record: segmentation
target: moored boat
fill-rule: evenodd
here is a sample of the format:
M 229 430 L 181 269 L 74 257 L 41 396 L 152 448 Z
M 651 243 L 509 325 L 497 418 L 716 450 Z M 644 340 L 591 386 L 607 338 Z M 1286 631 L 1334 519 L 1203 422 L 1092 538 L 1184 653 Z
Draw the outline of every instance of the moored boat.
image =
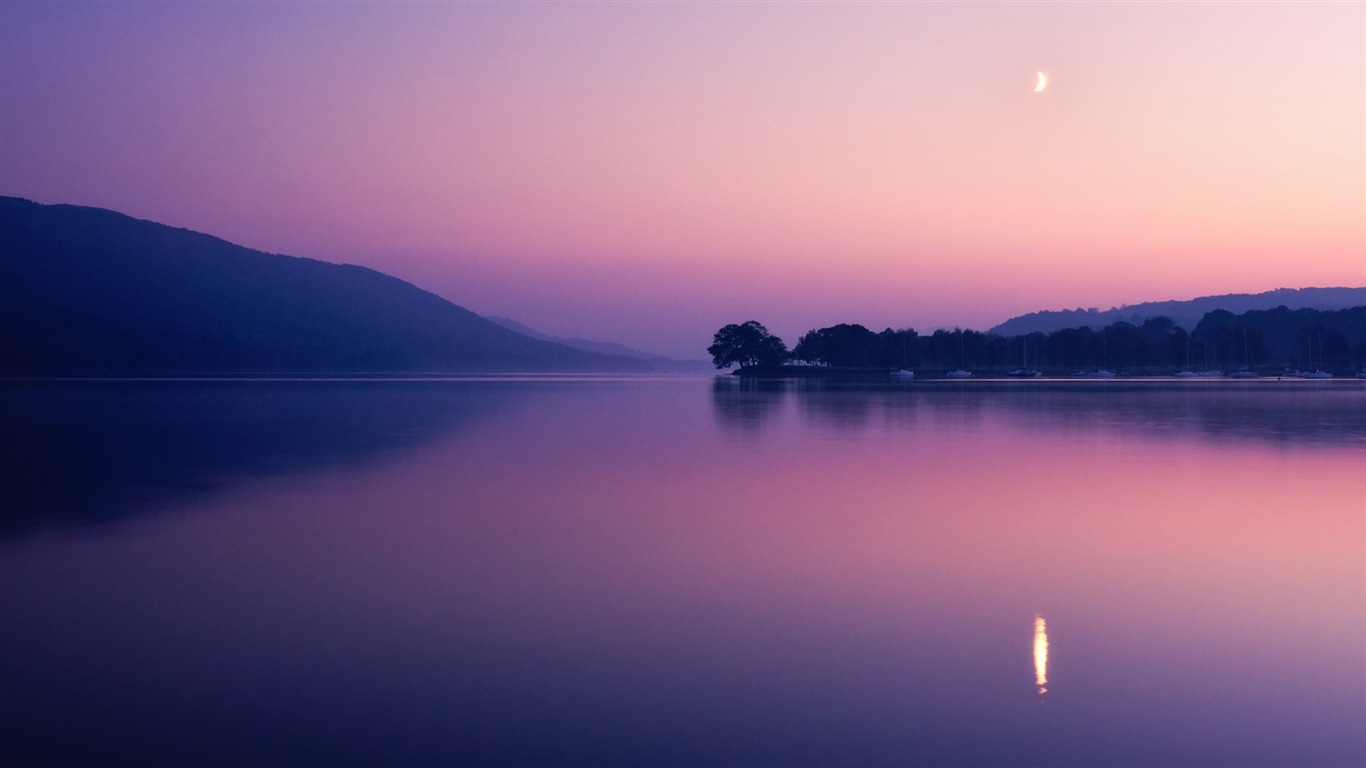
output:
M 1021 336 L 1021 360 L 1022 364 L 1021 368 L 1006 372 L 1006 376 L 1012 378 L 1039 378 L 1042 376 L 1041 372 L 1030 367 L 1028 363 L 1028 336 Z

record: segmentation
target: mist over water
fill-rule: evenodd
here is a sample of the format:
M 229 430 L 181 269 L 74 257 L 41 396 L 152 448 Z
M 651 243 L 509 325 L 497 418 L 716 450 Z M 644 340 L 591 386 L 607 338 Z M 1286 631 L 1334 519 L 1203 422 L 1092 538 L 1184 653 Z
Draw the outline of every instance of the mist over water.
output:
M 1366 762 L 1366 674 L 1360 653 L 1366 638 L 1366 483 L 1366 387 L 1348 382 L 1017 382 L 841 387 L 699 378 L 0 384 L 0 455 L 3 459 L 0 616 L 0 758 L 31 763 L 245 764 L 1340 765 Z

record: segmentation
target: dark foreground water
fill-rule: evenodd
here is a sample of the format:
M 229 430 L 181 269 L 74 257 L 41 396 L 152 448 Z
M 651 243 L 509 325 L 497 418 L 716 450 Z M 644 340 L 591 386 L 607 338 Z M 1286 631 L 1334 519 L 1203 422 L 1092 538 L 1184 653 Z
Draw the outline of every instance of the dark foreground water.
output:
M 0 763 L 180 765 L 802 765 L 1362 765 L 1366 760 L 1366 396 L 1362 382 L 1014 382 L 820 389 L 693 379 L 0 384 Z

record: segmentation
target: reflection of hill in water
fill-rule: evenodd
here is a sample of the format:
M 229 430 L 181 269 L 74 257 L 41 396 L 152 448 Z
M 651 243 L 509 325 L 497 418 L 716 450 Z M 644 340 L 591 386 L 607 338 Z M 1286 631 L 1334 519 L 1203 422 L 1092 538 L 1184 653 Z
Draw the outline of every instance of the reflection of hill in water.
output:
M 769 382 L 761 392 L 728 383 L 718 383 L 713 392 L 714 412 L 719 422 L 737 421 L 741 427 L 770 423 L 780 414 L 785 397 L 795 399 L 801 419 L 818 427 L 851 432 L 871 428 L 929 431 L 975 426 L 989 416 L 998 415 L 1040 430 L 1088 431 L 1114 430 L 1160 436 L 1195 436 L 1218 440 L 1253 440 L 1273 443 L 1366 447 L 1366 383 L 1354 381 L 1321 382 L 1261 381 L 1170 382 L 1166 381 L 1094 381 L 931 383 L 880 385 L 835 384 L 807 381 Z
M 371 464 L 391 454 L 466 427 L 508 408 L 519 390 L 494 384 L 456 385 L 440 382 L 166 381 L 136 382 L 5 383 L 0 390 L 0 536 L 45 526 L 108 521 L 193 495 L 214 492 L 253 478 L 302 473 L 319 469 Z

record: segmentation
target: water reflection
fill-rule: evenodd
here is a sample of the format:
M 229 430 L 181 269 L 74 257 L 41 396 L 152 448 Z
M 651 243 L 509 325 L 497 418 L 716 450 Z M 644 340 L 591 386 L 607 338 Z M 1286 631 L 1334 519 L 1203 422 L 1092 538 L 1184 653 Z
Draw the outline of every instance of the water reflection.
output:
M 1047 692 L 1048 658 L 1049 646 L 1045 619 L 1040 615 L 1036 613 L 1034 625 L 1034 645 L 1033 650 L 1037 691 L 1041 702 Z
M 506 412 L 534 392 L 534 385 L 483 383 L 476 390 L 459 382 L 373 381 L 199 381 L 6 383 L 0 389 L 0 537 L 47 526 L 106 521 L 214 492 L 252 478 L 309 472 L 326 467 L 365 465 Z
M 779 414 L 789 383 L 781 380 L 768 380 L 718 376 L 713 380 L 712 389 L 713 412 L 717 423 L 726 431 L 743 435 L 752 435 L 763 431 Z
M 802 395 L 798 401 L 803 418 L 807 423 L 824 428 L 850 432 L 858 432 L 868 428 L 871 419 L 881 404 L 862 397 L 849 397 L 842 392 L 823 390 L 802 390 Z
M 735 384 L 721 381 L 713 390 L 714 415 L 723 428 L 743 431 L 774 424 L 785 398 L 794 398 L 804 419 L 816 427 L 854 434 L 873 428 L 902 429 L 917 424 L 929 431 L 977 427 L 988 414 L 1018 422 L 1025 428 L 1080 432 L 1113 431 L 1136 432 L 1159 437 L 1197 436 L 1213 440 L 1366 447 L 1366 382 L 1350 381 L 1320 383 L 1259 381 L 1176 382 L 1135 380 L 1096 382 L 987 382 L 903 385 L 838 384 L 797 381 Z
M 158 470 L 120 459 L 117 443 L 71 453 L 72 460 L 116 461 L 157 490 L 159 514 L 125 525 L 0 541 L 0 649 L 0 761 L 19 764 L 304 765 L 1361 765 L 1366 752 L 1360 642 L 1366 633 L 1359 450 L 1310 438 L 1311 452 L 1264 440 L 1231 442 L 1201 426 L 1205 413 L 1244 406 L 1188 403 L 1163 416 L 1164 401 L 1196 398 L 1195 389 L 1151 396 L 1125 388 L 822 390 L 677 381 L 350 387 L 216 394 L 173 388 L 7 401 L 2 419 L 71 436 L 104 420 L 140 431 L 132 457 L 167 463 Z M 1276 404 L 1322 426 L 1352 405 L 1337 399 L 1309 407 L 1298 389 Z M 1044 613 L 1064 634 L 1064 696 L 1049 684 Z M 136 509 L 134 485 L 106 479 L 81 483 L 123 497 L 116 514 Z M 1028 617 L 1035 616 L 1035 684 L 1026 683 Z M 100 469 L 72 464 L 71 476 L 101 478 Z M 103 426 L 91 434 L 119 441 L 127 430 Z M 170 435 L 173 448 L 136 447 Z

